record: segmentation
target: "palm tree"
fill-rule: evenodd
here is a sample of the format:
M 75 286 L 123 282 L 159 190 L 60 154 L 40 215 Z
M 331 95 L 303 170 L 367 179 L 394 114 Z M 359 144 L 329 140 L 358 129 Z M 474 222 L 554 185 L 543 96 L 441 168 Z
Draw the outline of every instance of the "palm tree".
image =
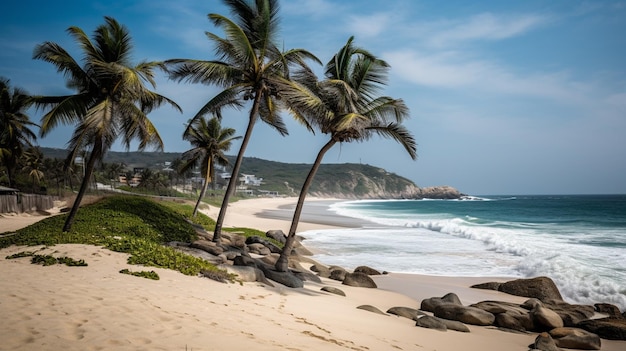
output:
M 415 140 L 411 134 L 401 123 L 408 115 L 408 109 L 402 100 L 376 94 L 385 85 L 389 67 L 387 63 L 363 49 L 354 46 L 352 36 L 325 66 L 325 80 L 319 83 L 313 73 L 305 70 L 299 72 L 299 83 L 289 82 L 282 90 L 284 97 L 292 102 L 291 111 L 303 116 L 323 133 L 329 135 L 329 140 L 320 150 L 300 192 L 285 245 L 275 266 L 277 271 L 285 272 L 288 268 L 288 258 L 293 247 L 296 232 L 306 195 L 326 152 L 337 143 L 350 142 L 363 142 L 375 135 L 393 139 L 402 145 L 412 159 L 417 158 Z
M 68 143 L 70 151 L 65 164 L 70 165 L 83 148 L 89 152 L 83 180 L 75 201 L 63 227 L 63 231 L 69 231 L 91 177 L 97 161 L 101 161 L 118 137 L 122 137 L 122 142 L 129 150 L 131 141 L 138 140 L 138 147 L 140 151 L 151 145 L 162 151 L 163 143 L 156 129 L 147 116 L 150 111 L 164 103 L 168 103 L 180 111 L 180 107 L 173 101 L 148 89 L 145 82 L 155 88 L 154 69 L 158 67 L 164 68 L 163 63 L 143 61 L 136 65 L 131 64 L 131 38 L 128 30 L 111 17 L 105 17 L 105 23 L 97 27 L 91 40 L 79 27 L 68 27 L 68 32 L 79 45 L 84 56 L 82 68 L 68 52 L 56 43 L 48 42 L 36 46 L 33 57 L 51 63 L 66 77 L 68 86 L 76 91 L 75 95 L 39 97 L 35 100 L 38 107 L 51 107 L 42 118 L 41 136 L 45 135 L 60 123 L 76 125 L 72 137 Z
M 236 129 L 230 128 L 222 128 L 218 118 L 214 117 L 207 121 L 204 117 L 201 117 L 186 129 L 182 139 L 187 140 L 195 147 L 183 153 L 183 158 L 187 161 L 182 165 L 181 170 L 183 172 L 195 166 L 199 163 L 201 167 L 201 173 L 205 179 L 192 216 L 196 216 L 200 203 L 204 196 L 209 183 L 215 180 L 215 163 L 224 166 L 228 165 L 229 162 L 224 153 L 229 150 L 233 140 L 241 139 L 241 136 L 233 137 Z
M 222 109 L 226 107 L 242 108 L 244 101 L 252 100 L 252 105 L 249 112 L 248 123 L 222 203 L 215 227 L 213 241 L 220 242 L 221 230 L 230 198 L 235 189 L 242 160 L 256 122 L 259 118 L 274 128 L 282 135 L 286 135 L 287 131 L 279 113 L 281 107 L 280 92 L 277 88 L 279 80 L 289 79 L 289 71 L 292 66 L 306 67 L 305 58 L 320 62 L 313 54 L 301 49 L 294 49 L 282 52 L 278 48 L 276 42 L 278 23 L 278 0 L 257 0 L 253 2 L 244 0 L 223 0 L 231 10 L 234 20 L 218 14 L 208 14 L 209 18 L 215 26 L 224 30 L 225 38 L 209 32 L 205 35 L 215 44 L 218 60 L 209 61 L 186 59 L 177 59 L 165 61 L 170 65 L 170 77 L 175 80 L 218 85 L 225 88 L 201 108 L 193 119 L 195 120 L 207 114 L 213 114 L 220 117 Z
M 43 171 L 45 169 L 44 160 L 44 156 L 41 150 L 37 147 L 31 147 L 24 152 L 23 163 L 23 169 L 27 174 L 32 183 L 32 188 L 33 192 L 38 192 L 36 186 L 40 186 L 39 191 L 41 191 L 41 185 L 45 175 Z
M 22 155 L 25 147 L 33 147 L 32 142 L 36 140 L 36 134 L 28 128 L 38 125 L 30 121 L 26 111 L 32 104 L 32 98 L 24 91 L 15 87 L 11 89 L 9 79 L 0 77 L 0 164 L 4 165 L 7 174 L 9 187 L 13 187 L 15 171 L 18 161 Z

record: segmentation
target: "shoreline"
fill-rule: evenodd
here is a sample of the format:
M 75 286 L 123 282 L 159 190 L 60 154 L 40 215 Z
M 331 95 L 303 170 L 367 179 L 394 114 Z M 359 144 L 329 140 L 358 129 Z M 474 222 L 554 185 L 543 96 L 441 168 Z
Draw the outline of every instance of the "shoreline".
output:
M 377 289 L 354 288 L 329 279 L 322 279 L 322 283 L 305 282 L 304 288 L 292 289 L 280 286 L 270 287 L 259 283 L 223 284 L 204 278 L 186 276 L 174 271 L 151 267 L 146 268 L 157 272 L 162 279 L 155 281 L 119 274 L 120 269 L 142 270 L 142 267 L 126 264 L 128 255 L 93 246 L 64 244 L 47 248 L 49 252 L 87 261 L 90 267 L 42 266 L 33 265 L 26 259 L 5 260 L 6 256 L 26 249 L 14 246 L 0 250 L 0 280 L 4 282 L 0 294 L 0 308 L 6 327 L 0 329 L 0 339 L 10 350 L 53 349 L 82 350 L 110 349 L 123 350 L 182 350 L 188 347 L 194 350 L 384 350 L 388 349 L 446 351 L 463 350 L 526 350 L 537 334 L 510 333 L 486 327 L 469 326 L 471 333 L 443 332 L 416 327 L 414 321 L 389 315 L 383 316 L 355 308 L 365 304 L 374 306 L 383 311 L 396 306 L 418 308 L 422 299 L 455 292 L 465 305 L 484 300 L 520 302 L 527 299 L 489 290 L 470 289 L 469 285 L 489 281 L 502 281 L 508 278 L 476 277 L 446 277 L 399 273 L 372 277 L 378 285 Z M 280 229 L 287 233 L 291 219 L 288 209 L 295 207 L 296 198 L 259 198 L 232 203 L 225 219 L 224 226 L 255 228 L 261 230 Z M 298 232 L 321 229 L 348 228 L 365 222 L 338 219 L 324 212 L 329 203 L 344 200 L 311 198 L 306 201 L 317 206 L 305 206 L 305 211 L 315 211 L 314 215 L 303 216 Z M 602 350 L 612 351 L 623 350 L 626 342 L 602 339 Z M 325 285 L 343 290 L 347 296 L 343 297 L 319 291 Z M 33 216 L 22 221 L 17 215 L 11 222 L 29 224 L 46 216 Z M 209 206 L 200 210 L 215 219 L 220 208 Z M 5 228 L 6 218 L 0 216 L 0 228 Z

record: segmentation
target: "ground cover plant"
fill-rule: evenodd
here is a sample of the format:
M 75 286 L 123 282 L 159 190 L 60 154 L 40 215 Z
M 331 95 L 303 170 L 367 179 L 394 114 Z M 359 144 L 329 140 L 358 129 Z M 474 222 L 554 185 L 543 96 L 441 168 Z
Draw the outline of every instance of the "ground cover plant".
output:
M 198 238 L 191 223 L 185 220 L 184 215 L 168 207 L 144 197 L 124 196 L 110 196 L 83 208 L 77 217 L 71 230 L 67 232 L 62 231 L 66 215 L 60 215 L 47 218 L 7 236 L 0 238 L 0 248 L 16 245 L 49 245 L 71 243 L 103 246 L 111 250 L 130 254 L 128 263 L 172 269 L 187 275 L 197 275 L 204 272 L 212 272 L 212 276 L 221 277 L 225 280 L 233 281 L 233 277 L 207 261 L 185 254 L 163 244 L 172 241 L 190 242 Z

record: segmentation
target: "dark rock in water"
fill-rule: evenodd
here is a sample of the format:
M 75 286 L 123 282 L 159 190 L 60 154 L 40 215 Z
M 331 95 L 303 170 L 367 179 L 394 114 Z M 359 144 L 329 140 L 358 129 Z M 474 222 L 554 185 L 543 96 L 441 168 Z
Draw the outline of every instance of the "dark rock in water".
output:
M 421 304 L 420 309 L 424 311 L 433 312 L 436 307 L 442 304 L 449 303 L 457 305 L 462 305 L 461 301 L 457 295 L 453 293 L 449 293 L 440 298 L 438 297 L 433 297 L 426 299 L 422 300 Z
M 482 289 L 489 290 L 493 290 L 498 291 L 501 284 L 500 282 L 486 282 L 488 283 L 483 283 L 472 285 L 471 288 Z
M 447 331 L 447 327 L 445 323 L 439 318 L 434 317 L 426 315 L 426 316 L 421 317 L 416 320 L 416 326 L 443 331 Z
M 358 287 L 371 288 L 377 288 L 376 283 L 367 275 L 363 273 L 357 273 L 347 273 L 342 283 L 342 284 L 350 286 Z
M 343 281 L 345 278 L 348 272 L 343 269 L 331 269 L 330 275 L 329 278 L 335 280 L 339 281 Z
M 562 301 L 562 297 L 558 289 L 552 280 L 547 277 L 536 277 L 538 278 L 524 279 L 518 279 L 500 284 L 499 291 L 518 296 L 536 298 L 542 301 L 546 301 L 555 300 Z
M 555 328 L 563 327 L 564 325 L 563 321 L 559 315 L 555 312 L 548 308 L 543 306 L 536 306 L 530 313 L 534 325 L 537 330 L 542 331 L 546 331 Z
M 608 317 L 618 318 L 622 318 L 623 316 L 620 311 L 618 307 L 612 304 L 604 303 L 596 303 L 594 306 L 596 311 L 600 313 L 604 313 L 608 314 Z
M 285 244 L 286 240 L 286 236 L 282 230 L 270 230 L 266 232 L 266 237 L 270 238 L 279 242 L 283 244 Z
M 556 328 L 549 331 L 557 346 L 562 348 L 586 350 L 601 350 L 601 340 L 599 336 L 582 329 L 565 327 L 563 328 Z
M 373 306 L 369 305 L 361 305 L 356 308 L 372 312 L 383 315 L 387 315 L 379 309 Z
M 342 296 L 346 296 L 345 292 L 344 292 L 340 289 L 334 287 L 326 286 L 324 287 L 322 287 L 321 290 L 324 291 L 334 294 Z
M 467 324 L 485 326 L 491 325 L 495 322 L 495 317 L 493 314 L 478 308 L 446 303 L 447 304 L 442 304 L 436 307 L 433 312 L 436 317 L 463 322 Z
M 586 320 L 581 322 L 576 325 L 576 327 L 583 329 L 596 334 L 602 338 L 613 340 L 626 340 L 626 319 L 622 318 L 611 318 L 609 317 L 607 318 Z
M 533 344 L 529 345 L 529 348 L 544 351 L 560 351 L 555 342 L 552 338 L 547 332 L 543 332 L 537 336 Z
M 416 309 L 407 307 L 393 307 L 388 310 L 387 309 L 387 313 L 407 318 L 412 320 L 416 320 L 421 316 L 425 315 L 424 313 Z
M 360 266 L 354 269 L 354 273 L 363 273 L 367 275 L 381 275 L 381 273 L 377 270 L 367 266 Z

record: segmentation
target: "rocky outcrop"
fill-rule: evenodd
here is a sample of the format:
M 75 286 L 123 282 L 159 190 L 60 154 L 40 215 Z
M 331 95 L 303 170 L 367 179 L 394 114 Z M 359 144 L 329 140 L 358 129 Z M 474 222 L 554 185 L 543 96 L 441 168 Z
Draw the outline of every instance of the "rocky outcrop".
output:
M 574 328 L 556 328 L 549 331 L 549 333 L 554 340 L 557 346 L 563 348 L 585 350 L 601 350 L 601 340 L 599 336 L 582 329 Z
M 602 338 L 614 340 L 626 340 L 626 319 L 622 318 L 607 318 L 586 320 L 581 322 L 577 324 L 577 327 L 588 331 L 598 335 Z
M 357 273 L 347 273 L 342 283 L 344 285 L 352 286 L 356 287 L 373 288 L 377 288 L 376 283 L 367 275 L 363 273 L 355 272 Z
M 496 289 L 499 291 L 513 295 L 538 299 L 545 302 L 550 301 L 562 301 L 562 297 L 558 289 L 552 280 L 547 277 L 535 277 L 537 278 L 523 279 L 518 279 L 502 283 L 493 282 L 474 285 L 472 288 L 489 289 Z
M 434 310 L 434 315 L 437 317 L 473 325 L 486 326 L 491 325 L 495 322 L 495 317 L 493 314 L 478 308 L 453 304 L 448 303 L 437 306 Z

